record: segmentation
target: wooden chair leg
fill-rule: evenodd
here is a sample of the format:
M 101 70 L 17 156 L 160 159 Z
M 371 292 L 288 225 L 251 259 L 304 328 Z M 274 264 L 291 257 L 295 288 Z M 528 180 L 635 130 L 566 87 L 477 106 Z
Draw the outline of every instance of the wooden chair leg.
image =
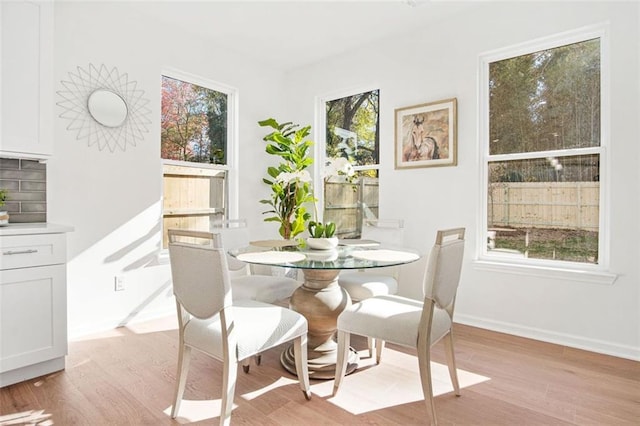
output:
M 224 361 L 223 370 L 223 388 L 220 421 L 220 426 L 229 425 L 230 423 L 230 419 L 233 407 L 233 402 L 237 377 L 237 372 L 238 362 L 232 358 Z
M 371 337 L 367 337 L 367 341 L 369 353 L 369 357 L 372 358 L 373 356 L 374 349 L 376 346 L 376 340 Z
M 384 347 L 385 343 L 385 341 L 380 339 L 376 339 L 376 364 L 380 364 L 382 351 Z
M 250 370 L 250 358 L 247 358 L 242 361 L 242 367 L 245 374 L 248 374 Z
M 457 372 L 453 339 L 451 330 L 443 339 L 445 350 L 446 358 L 450 376 L 454 390 L 456 396 L 460 396 L 460 390 Z
M 437 426 L 437 422 L 433 392 L 430 364 L 430 347 L 418 348 L 418 354 L 419 368 L 422 387 L 426 405 L 428 414 L 432 424 Z
M 180 344 L 177 371 L 175 395 L 174 402 L 171 413 L 171 418 L 176 418 L 180 407 L 185 387 L 190 361 L 191 348 L 181 343 Z
M 309 380 L 307 352 L 307 334 L 299 337 L 294 340 L 294 354 L 297 374 L 301 389 L 307 401 L 311 399 L 310 385 Z
M 349 352 L 350 342 L 350 334 L 344 331 L 338 330 L 337 335 L 338 346 L 337 351 L 337 358 L 333 393 L 334 397 L 337 393 L 340 385 L 345 375 L 347 366 Z

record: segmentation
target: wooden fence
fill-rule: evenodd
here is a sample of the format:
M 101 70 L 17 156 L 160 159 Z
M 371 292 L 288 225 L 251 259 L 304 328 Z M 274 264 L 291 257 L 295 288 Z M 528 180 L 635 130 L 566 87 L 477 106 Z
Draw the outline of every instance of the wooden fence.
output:
M 222 170 L 186 167 L 164 164 L 163 169 L 164 175 L 163 182 L 164 188 L 163 211 L 163 247 L 167 248 L 167 229 L 173 228 L 190 229 L 209 231 L 211 223 L 224 217 L 225 205 L 225 180 L 226 172 Z
M 345 181 L 325 182 L 325 207 L 323 220 L 328 221 L 332 221 L 336 223 L 337 234 L 341 237 L 359 237 L 363 218 L 377 218 L 379 203 L 378 179 L 366 177 L 353 184 Z
M 502 182 L 491 184 L 489 189 L 488 206 L 488 220 L 489 228 L 495 227 L 576 229 L 597 231 L 599 224 L 599 182 Z

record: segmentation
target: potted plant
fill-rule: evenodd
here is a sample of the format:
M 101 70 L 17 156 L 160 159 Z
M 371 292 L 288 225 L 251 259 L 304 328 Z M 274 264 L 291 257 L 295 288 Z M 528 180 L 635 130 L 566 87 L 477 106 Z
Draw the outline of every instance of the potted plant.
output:
M 281 157 L 282 161 L 277 167 L 270 166 L 267 170 L 268 178 L 264 178 L 263 182 L 270 186 L 272 193 L 269 199 L 259 200 L 263 204 L 269 205 L 271 209 L 262 213 L 271 215 L 263 220 L 280 223 L 279 232 L 284 239 L 292 239 L 306 229 L 306 223 L 311 217 L 304 204 L 315 201 L 311 185 L 311 177 L 306 168 L 313 163 L 313 159 L 308 156 L 308 151 L 314 142 L 306 139 L 310 132 L 311 126 L 301 127 L 290 122 L 280 123 L 271 118 L 258 122 L 261 127 L 269 127 L 274 129 L 262 139 L 268 143 L 265 149 L 267 153 Z
M 4 189 L 0 189 L 0 226 L 9 224 L 9 216 L 7 211 L 3 209 L 3 208 L 8 197 L 8 191 Z
M 310 236 L 307 240 L 307 244 L 310 248 L 324 250 L 335 248 L 338 244 L 338 238 L 334 236 L 336 228 L 335 222 L 328 222 L 324 223 L 315 221 L 310 221 L 308 225 L 308 229 Z
M 306 139 L 310 132 L 311 126 L 301 127 L 290 122 L 278 123 L 273 117 L 259 122 L 260 126 L 273 128 L 272 132 L 262 139 L 267 142 L 266 152 L 272 155 L 280 156 L 283 160 L 278 167 L 268 167 L 267 172 L 270 178 L 264 178 L 263 182 L 270 186 L 272 191 L 271 198 L 259 201 L 272 207 L 262 214 L 272 214 L 264 220 L 280 223 L 279 234 L 286 239 L 293 238 L 305 230 L 305 223 L 312 217 L 305 208 L 305 203 L 314 203 L 314 219 L 306 227 L 310 236 L 306 241 L 310 248 L 321 249 L 336 248 L 339 239 L 335 237 L 336 225 L 332 222 L 321 223 L 318 219 L 317 200 L 313 194 L 310 175 L 306 169 L 313 164 L 313 159 L 308 156 L 308 152 L 313 142 Z M 333 176 L 344 175 L 351 181 L 355 171 L 347 158 L 333 158 L 328 160 L 323 175 L 327 179 Z

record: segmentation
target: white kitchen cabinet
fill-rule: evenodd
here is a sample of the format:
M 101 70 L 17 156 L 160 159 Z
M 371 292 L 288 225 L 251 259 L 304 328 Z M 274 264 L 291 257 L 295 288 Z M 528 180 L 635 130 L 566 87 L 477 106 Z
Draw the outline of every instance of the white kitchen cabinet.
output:
M 43 224 L 23 224 L 0 228 L 0 387 L 26 380 L 64 369 L 67 350 L 66 237 L 65 233 L 72 228 Z
M 34 158 L 47 158 L 52 153 L 54 101 L 53 90 L 53 6 L 51 1 L 37 0 L 2 0 L 0 7 L 0 157 L 28 156 Z

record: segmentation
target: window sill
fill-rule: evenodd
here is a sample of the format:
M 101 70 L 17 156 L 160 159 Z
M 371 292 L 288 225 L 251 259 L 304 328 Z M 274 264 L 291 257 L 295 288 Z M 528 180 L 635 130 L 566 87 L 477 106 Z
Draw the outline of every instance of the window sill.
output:
M 556 268 L 547 266 L 530 265 L 502 262 L 495 260 L 477 259 L 472 262 L 474 269 L 478 270 L 512 274 L 524 276 L 530 276 L 551 279 L 574 281 L 592 284 L 607 285 L 612 285 L 617 278 L 616 274 L 606 272 L 581 269 Z

